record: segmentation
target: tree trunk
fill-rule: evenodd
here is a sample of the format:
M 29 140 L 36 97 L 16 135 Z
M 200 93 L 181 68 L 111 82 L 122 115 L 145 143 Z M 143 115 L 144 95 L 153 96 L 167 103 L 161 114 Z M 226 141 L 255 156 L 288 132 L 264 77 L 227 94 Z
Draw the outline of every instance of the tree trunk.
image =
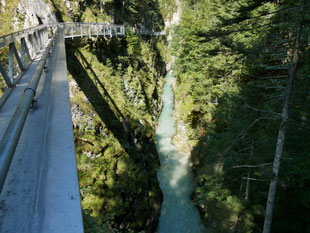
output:
M 298 27 L 293 50 L 293 56 L 290 63 L 289 70 L 289 78 L 288 83 L 286 88 L 286 92 L 284 106 L 282 112 L 282 119 L 281 124 L 279 130 L 274 160 L 273 167 L 273 171 L 270 183 L 268 198 L 266 208 L 266 212 L 263 233 L 270 233 L 271 229 L 272 218 L 275 201 L 276 190 L 277 186 L 280 163 L 283 152 L 284 143 L 285 139 L 287 126 L 289 105 L 291 97 L 293 86 L 295 76 L 297 67 L 298 60 L 298 56 L 300 40 L 302 28 L 301 22 Z M 303 7 L 304 9 L 304 0 L 301 0 Z
M 124 12 L 125 0 L 123 0 L 122 5 L 122 21 L 124 17 Z
M 249 167 L 248 175 L 247 178 L 248 178 L 247 181 L 246 189 L 245 200 L 249 200 L 250 190 L 250 181 L 251 171 L 251 167 Z M 252 160 L 254 155 L 254 138 L 252 138 L 251 146 L 250 159 L 250 164 L 252 164 Z

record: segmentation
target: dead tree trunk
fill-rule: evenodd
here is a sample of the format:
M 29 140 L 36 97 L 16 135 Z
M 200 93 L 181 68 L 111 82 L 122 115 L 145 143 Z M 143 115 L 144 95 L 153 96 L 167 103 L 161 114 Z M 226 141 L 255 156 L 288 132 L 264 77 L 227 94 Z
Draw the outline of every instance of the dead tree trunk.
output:
M 289 107 L 294 81 L 297 68 L 300 40 L 302 28 L 302 24 L 300 23 L 297 30 L 293 51 L 293 56 L 292 56 L 289 68 L 289 78 L 288 83 L 286 88 L 286 92 L 283 110 L 282 111 L 282 119 L 279 130 L 274 160 L 273 167 L 273 171 L 270 183 L 268 198 L 266 208 L 266 213 L 265 217 L 263 233 L 270 233 L 271 229 L 272 218 L 275 201 L 276 191 L 281 158 L 282 157 L 284 144 L 286 133 Z M 303 7 L 304 5 L 304 0 L 301 0 Z

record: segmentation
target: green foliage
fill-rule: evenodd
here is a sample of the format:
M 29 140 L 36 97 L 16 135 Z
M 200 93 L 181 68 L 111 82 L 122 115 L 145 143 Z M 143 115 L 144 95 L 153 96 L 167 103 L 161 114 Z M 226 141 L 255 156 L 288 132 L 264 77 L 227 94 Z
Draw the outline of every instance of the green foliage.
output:
M 138 36 L 134 33 L 133 34 L 132 30 L 127 30 L 126 33 L 127 47 L 128 55 L 134 57 L 135 57 L 139 54 L 140 50 L 141 50 Z
M 1 22 L 0 27 L 0 35 L 3 35 L 8 34 L 14 31 L 16 31 L 16 26 L 18 27 L 17 29 L 22 29 L 23 21 L 23 16 L 19 14 L 18 10 L 17 9 L 18 4 L 18 0 L 12 0 L 8 1 L 4 1 L 6 2 L 6 7 L 4 8 L 0 3 L 1 11 L 0 18 Z M 17 17 L 19 20 L 17 26 L 16 24 L 14 28 L 12 18 Z M 4 12 L 2 12 L 2 7 L 4 10 Z
M 265 206 L 271 173 L 271 165 L 266 165 L 250 169 L 241 165 L 256 165 L 272 163 L 279 125 L 280 114 L 283 104 L 283 98 L 288 72 L 289 54 L 293 44 L 296 27 L 299 18 L 294 16 L 291 7 L 296 10 L 296 2 L 284 1 L 280 4 L 273 1 L 254 1 L 250 0 L 234 1 L 208 0 L 196 1 L 183 1 L 183 11 L 181 23 L 176 29 L 173 44 L 173 53 L 178 57 L 174 69 L 177 80 L 176 87 L 176 110 L 180 121 L 186 124 L 188 137 L 192 148 L 193 161 L 198 185 L 194 193 L 194 200 L 202 214 L 203 220 L 210 232 L 260 232 L 263 223 Z M 293 96 L 285 155 L 281 166 L 280 182 L 273 228 L 273 232 L 305 232 L 309 217 L 308 190 L 305 185 L 309 180 L 306 166 L 309 156 L 307 123 L 309 118 L 305 99 L 309 99 L 309 82 L 305 78 L 309 68 L 307 61 L 309 49 L 304 43 L 295 91 Z M 244 201 L 248 174 L 250 179 L 249 199 Z M 305 26 L 302 38 L 308 38 L 309 28 Z M 294 200 L 288 209 L 286 208 L 290 198 Z M 291 222 L 289 226 L 282 222 Z M 292 214 L 299 211 L 303 214 Z
M 113 220 L 113 216 L 107 217 L 106 218 L 104 222 L 106 223 L 104 224 L 99 224 L 97 218 L 92 217 L 91 212 L 92 214 L 92 211 L 87 209 L 88 210 L 83 210 L 84 227 L 85 233 L 116 233 L 117 231 L 112 227 L 113 223 L 112 218 Z
M 125 24 L 131 27 L 136 24 L 138 28 L 146 28 L 152 30 L 158 31 L 162 29 L 164 25 L 164 21 L 162 16 L 160 10 L 159 4 L 157 0 L 115 0 L 112 4 L 115 10 L 115 19 L 117 24 Z

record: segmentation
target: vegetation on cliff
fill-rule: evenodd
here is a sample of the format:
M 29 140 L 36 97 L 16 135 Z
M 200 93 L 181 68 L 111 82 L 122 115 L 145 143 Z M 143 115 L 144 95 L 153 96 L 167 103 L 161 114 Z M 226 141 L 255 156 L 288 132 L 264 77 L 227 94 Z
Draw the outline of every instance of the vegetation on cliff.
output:
M 193 162 L 198 185 L 192 197 L 200 210 L 205 224 L 210 232 L 262 232 L 270 179 L 274 179 L 272 167 L 280 124 L 283 117 L 281 114 L 285 99 L 288 77 L 296 71 L 295 85 L 291 98 L 291 107 L 288 117 L 286 138 L 278 182 L 278 190 L 274 210 L 272 232 L 307 232 L 309 224 L 309 176 L 308 165 L 310 160 L 309 153 L 309 109 L 306 104 L 309 99 L 309 80 L 307 76 L 309 69 L 308 59 L 309 53 L 308 39 L 309 33 L 309 5 L 296 1 L 254 1 L 250 0 L 234 1 L 208 0 L 194 1 L 184 0 L 183 5 L 183 13 L 181 23 L 177 30 L 173 48 L 178 59 L 174 69 L 177 78 L 176 91 L 177 111 L 179 115 L 179 122 L 185 123 L 193 157 Z M 291 58 L 295 50 L 300 54 L 298 63 Z M 300 46 L 295 46 L 300 35 Z
M 136 231 L 155 227 L 160 208 L 161 194 L 156 176 L 156 172 L 158 165 L 158 160 L 154 142 L 154 130 L 157 117 L 161 107 L 161 101 L 159 97 L 162 85 L 161 72 L 164 62 L 155 58 L 160 56 L 151 47 L 163 45 L 155 39 L 149 40 L 150 44 L 133 35 L 125 39 L 113 39 L 107 42 L 103 38 L 95 41 L 67 42 L 67 52 L 68 70 L 71 77 L 71 99 L 77 157 L 83 210 L 92 212 L 92 216 L 97 218 L 102 223 L 109 224 L 119 229 L 125 230 L 132 229 Z M 130 40 L 136 40 L 135 48 L 130 44 Z
M 75 139 L 85 230 L 89 232 L 136 232 L 140 231 L 149 232 L 155 232 L 160 211 L 161 193 L 156 175 L 159 162 L 155 146 L 155 138 L 154 131 L 162 104 L 160 97 L 165 71 L 165 38 L 158 38 L 140 37 L 133 33 L 131 29 L 127 29 L 125 38 L 95 38 L 70 41 L 66 42 L 68 72 L 70 79 L 70 90 Z M 123 9 L 117 7 L 119 3 L 110 1 L 109 11 L 116 15 L 116 23 L 121 23 L 126 14 L 128 20 L 125 24 L 132 25 L 139 15 L 136 7 L 148 7 L 153 1 L 146 1 L 142 3 L 131 2 Z M 156 17 L 153 25 L 145 19 L 153 18 L 142 15 L 141 25 L 150 26 L 160 28 Z M 94 1 L 94 5 L 86 5 L 85 12 L 98 4 Z M 81 13 L 82 17 L 91 18 Z M 100 12 L 96 12 L 99 19 Z

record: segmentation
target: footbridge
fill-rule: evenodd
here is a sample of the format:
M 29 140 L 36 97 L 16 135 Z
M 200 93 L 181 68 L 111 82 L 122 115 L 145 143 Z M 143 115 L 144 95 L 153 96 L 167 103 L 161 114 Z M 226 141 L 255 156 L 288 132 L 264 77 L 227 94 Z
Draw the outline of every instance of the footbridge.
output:
M 73 135 L 65 50 L 65 39 L 70 39 L 86 37 L 118 37 L 125 36 L 125 25 L 115 25 L 91 23 L 58 23 L 56 24 L 42 25 L 0 37 L 0 70 L 6 89 L 0 100 L 0 220 L 0 232 L 17 232 L 76 233 L 83 232 L 83 226 L 75 154 Z M 148 31 L 146 35 L 152 35 Z

